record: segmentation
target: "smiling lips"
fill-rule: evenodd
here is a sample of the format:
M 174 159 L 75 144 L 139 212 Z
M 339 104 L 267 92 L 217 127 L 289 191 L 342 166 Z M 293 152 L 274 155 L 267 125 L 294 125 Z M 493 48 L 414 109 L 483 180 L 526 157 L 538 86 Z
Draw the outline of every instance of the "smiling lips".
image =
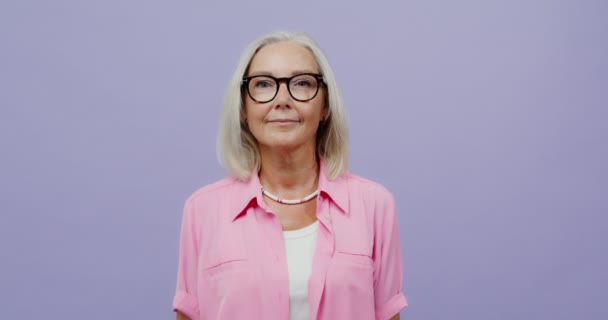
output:
M 275 120 L 268 121 L 271 123 L 284 124 L 298 123 L 300 121 L 288 119 L 277 119 Z

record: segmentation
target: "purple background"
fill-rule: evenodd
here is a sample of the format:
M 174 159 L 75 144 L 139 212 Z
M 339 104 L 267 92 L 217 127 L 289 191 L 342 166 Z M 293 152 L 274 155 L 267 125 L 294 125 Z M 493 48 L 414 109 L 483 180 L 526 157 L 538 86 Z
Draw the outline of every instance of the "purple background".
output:
M 321 43 L 335 70 L 350 116 L 352 172 L 385 184 L 397 197 L 405 266 L 405 290 L 411 306 L 401 314 L 406 319 L 606 319 L 608 203 L 608 35 L 608 1 L 444 1 L 420 0 L 391 4 L 355 4 L 351 1 L 255 1 L 248 5 L 214 1 L 0 1 L 0 256 L 0 319 L 172 319 L 171 304 L 175 283 L 179 229 L 183 201 L 197 188 L 224 176 L 215 158 L 215 139 L 223 91 L 244 46 L 260 34 L 277 29 L 307 30 Z

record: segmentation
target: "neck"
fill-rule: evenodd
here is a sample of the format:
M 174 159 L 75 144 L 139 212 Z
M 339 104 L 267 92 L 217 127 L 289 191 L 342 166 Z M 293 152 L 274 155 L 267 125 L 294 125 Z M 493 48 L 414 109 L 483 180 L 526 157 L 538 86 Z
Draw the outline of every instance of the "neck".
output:
M 317 189 L 319 170 L 319 165 L 314 150 L 299 150 L 294 152 L 284 153 L 270 152 L 261 148 L 261 169 L 259 173 L 260 181 L 263 187 L 281 198 L 292 199 L 297 199 L 308 195 Z

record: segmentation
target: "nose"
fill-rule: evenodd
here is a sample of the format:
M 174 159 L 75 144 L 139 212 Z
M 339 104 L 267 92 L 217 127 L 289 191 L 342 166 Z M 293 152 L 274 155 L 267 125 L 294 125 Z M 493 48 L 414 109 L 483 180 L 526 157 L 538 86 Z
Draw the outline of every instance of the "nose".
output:
M 279 107 L 283 106 L 286 107 L 290 107 L 290 103 L 292 102 L 291 96 L 288 89 L 288 84 L 285 82 L 280 82 L 278 86 L 278 91 L 276 96 L 274 100 L 275 107 Z

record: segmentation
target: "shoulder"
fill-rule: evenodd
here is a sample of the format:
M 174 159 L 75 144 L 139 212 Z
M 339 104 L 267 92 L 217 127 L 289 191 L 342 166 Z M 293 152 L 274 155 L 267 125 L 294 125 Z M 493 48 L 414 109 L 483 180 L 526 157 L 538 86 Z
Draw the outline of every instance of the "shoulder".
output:
M 378 182 L 363 177 L 355 174 L 350 173 L 346 173 L 341 177 L 347 181 L 349 195 L 352 197 L 360 197 L 368 200 L 383 201 L 391 200 L 392 202 L 393 197 L 392 193 L 383 185 Z
M 396 203 L 393 194 L 385 186 L 378 182 L 353 174 L 348 174 L 344 177 L 348 180 L 348 196 L 350 205 L 350 209 L 354 216 L 363 216 L 367 217 L 367 221 L 376 228 L 385 229 L 387 224 L 390 225 L 395 218 L 396 214 Z
M 379 244 L 392 241 L 400 241 L 391 238 L 396 236 L 393 229 L 397 227 L 398 223 L 396 203 L 393 194 L 383 185 L 375 181 L 355 175 L 350 174 L 348 177 L 349 183 L 349 194 L 352 214 L 366 216 L 368 225 L 373 227 L 374 243 Z
M 247 184 L 244 182 L 231 177 L 227 177 L 204 186 L 196 190 L 186 199 L 184 207 L 184 215 L 189 216 L 190 221 L 195 224 L 210 224 L 214 225 L 222 215 L 226 215 L 230 216 L 235 211 L 247 194 Z
M 224 195 L 228 192 L 232 193 L 239 190 L 238 189 L 242 186 L 243 182 L 231 177 L 227 177 L 222 179 L 206 185 L 196 190 L 187 198 L 186 203 L 194 203 L 202 201 L 206 201 L 210 199 L 217 199 L 217 196 Z
M 216 212 L 222 212 L 226 214 L 238 209 L 246 199 L 250 199 L 252 192 L 247 182 L 242 181 L 232 177 L 227 177 L 202 187 L 195 191 L 187 198 L 185 206 L 191 210 L 195 211 Z

